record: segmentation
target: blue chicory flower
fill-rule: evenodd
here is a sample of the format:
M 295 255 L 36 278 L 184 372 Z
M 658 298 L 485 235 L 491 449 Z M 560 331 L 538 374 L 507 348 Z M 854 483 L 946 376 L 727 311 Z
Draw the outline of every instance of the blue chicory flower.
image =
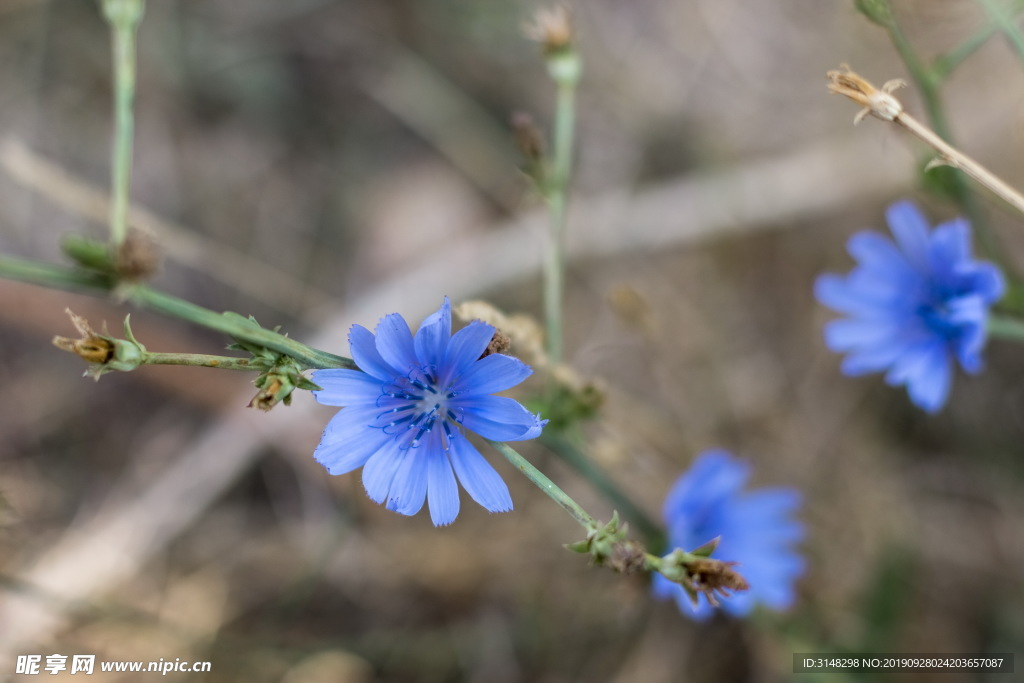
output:
M 693 550 L 720 536 L 720 542 L 712 557 L 719 560 L 738 563 L 736 569 L 748 582 L 749 590 L 719 598 L 721 609 L 735 616 L 748 615 L 757 603 L 776 610 L 786 609 L 795 599 L 794 583 L 804 570 L 804 560 L 792 547 L 804 537 L 804 526 L 792 516 L 801 504 L 801 495 L 793 488 L 767 488 L 748 492 L 743 490 L 750 473 L 750 465 L 724 450 L 709 450 L 700 454 L 688 471 L 677 480 L 666 498 L 663 511 L 670 547 Z M 698 603 L 694 603 L 681 585 L 655 573 L 652 587 L 656 597 L 674 598 L 683 614 L 703 621 L 716 610 L 703 594 L 698 594 Z
M 896 241 L 873 231 L 860 231 L 849 240 L 847 249 L 859 264 L 846 277 L 825 273 L 816 280 L 815 293 L 820 302 L 849 317 L 828 323 L 824 331 L 826 345 L 834 351 L 848 354 L 841 365 L 843 373 L 851 376 L 887 370 L 886 381 L 893 386 L 906 385 L 911 401 L 929 413 L 936 413 L 947 401 L 952 381 L 954 358 L 971 375 L 981 370 L 989 307 L 1002 296 L 1005 286 L 1002 274 L 993 264 L 972 259 L 969 223 L 959 218 L 930 229 L 926 218 L 912 202 L 900 201 L 889 208 L 885 215 Z
M 428 500 L 432 522 L 438 526 L 452 524 L 460 508 L 457 479 L 475 501 L 491 512 L 511 511 L 513 504 L 503 479 L 464 436 L 464 428 L 491 440 L 512 441 L 536 438 L 545 423 L 513 399 L 490 395 L 521 383 L 533 371 L 518 359 L 495 353 L 482 357 L 496 329 L 478 320 L 451 335 L 451 304 L 446 297 L 440 309 L 425 319 L 414 337 L 402 315 L 388 314 L 378 323 L 375 335 L 361 325 L 353 325 L 349 334 L 351 353 L 360 370 L 330 369 L 314 371 L 312 380 L 323 388 L 313 393 L 319 403 L 345 407 L 328 423 L 314 457 L 335 476 L 363 467 L 362 481 L 370 498 L 403 515 L 415 515 Z

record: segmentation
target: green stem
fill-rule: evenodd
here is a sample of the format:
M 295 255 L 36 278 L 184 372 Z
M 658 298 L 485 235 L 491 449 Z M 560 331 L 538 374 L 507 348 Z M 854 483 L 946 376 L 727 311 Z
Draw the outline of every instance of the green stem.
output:
M 552 363 L 561 363 L 563 355 L 563 322 L 565 255 L 565 236 L 567 224 L 568 194 L 571 176 L 575 117 L 575 92 L 580 76 L 581 67 L 579 55 L 568 45 L 563 49 L 548 56 L 549 71 L 557 86 L 557 96 L 554 126 L 554 153 L 549 184 L 546 193 L 550 216 L 550 236 L 545 265 L 545 314 L 548 356 Z
M 917 54 L 896 21 L 892 19 L 886 26 L 895 47 L 904 61 L 922 99 L 931 128 L 943 140 L 954 146 L 952 132 L 941 101 L 940 90 L 942 75 L 938 69 L 930 69 Z M 963 173 L 954 169 L 951 175 L 953 197 L 967 215 L 972 225 L 976 228 L 983 251 L 992 258 L 1001 252 L 997 239 L 988 227 L 978 202 Z
M 990 315 L 987 326 L 987 331 L 991 336 L 1011 341 L 1024 342 L 1024 320 L 1008 317 L 996 315 Z
M 109 292 L 113 287 L 114 283 L 112 276 L 101 273 L 22 259 L 15 257 L 0 255 L 0 277 L 54 289 L 69 291 L 86 291 L 92 293 L 99 291 Z
M 1007 13 L 1005 7 L 992 0 L 980 0 L 990 21 L 992 21 L 1004 35 L 1017 53 L 1019 59 L 1024 60 L 1024 37 L 1012 19 Z
M 953 72 L 957 68 L 989 40 L 997 32 L 997 27 L 990 24 L 969 38 L 960 45 L 947 54 L 937 57 L 932 64 L 932 72 L 937 81 L 945 81 Z
M 112 196 L 110 220 L 111 242 L 115 248 L 123 243 L 127 233 L 128 211 L 131 183 L 133 138 L 134 132 L 133 110 L 136 76 L 136 36 L 144 10 L 144 2 L 140 0 L 104 0 L 104 14 L 112 29 L 113 48 L 115 129 L 112 156 Z
M 200 367 L 247 371 L 260 371 L 266 369 L 266 364 L 255 363 L 249 358 L 231 357 L 205 354 L 177 353 L 146 352 L 141 362 L 142 365 L 174 365 Z
M 600 524 L 559 487 L 520 454 L 505 443 L 487 439 L 488 443 L 497 450 L 514 466 L 533 483 L 567 512 L 589 532 L 599 528 Z
M 268 348 L 292 357 L 310 369 L 335 368 L 357 369 L 356 364 L 350 359 L 307 346 L 286 336 L 261 327 L 239 315 L 218 313 L 142 285 L 134 285 L 120 291 L 125 297 L 144 308 L 176 317 L 250 343 Z M 0 256 L 0 277 L 29 283 L 51 288 L 92 294 L 109 293 L 117 287 L 116 278 L 99 272 L 35 262 L 8 256 Z
M 623 513 L 624 517 L 635 524 L 645 538 L 649 547 L 661 547 L 665 541 L 663 528 L 655 522 L 602 471 L 592 462 L 585 455 L 569 438 L 553 430 L 547 430 L 540 436 L 540 441 L 591 483 L 600 493 L 610 500 L 614 507 Z
M 187 320 L 195 324 L 283 353 L 296 359 L 308 369 L 337 368 L 358 369 L 352 360 L 310 347 L 286 336 L 258 326 L 239 316 L 228 315 L 210 310 L 142 285 L 136 285 L 126 290 L 126 298 L 147 309 Z

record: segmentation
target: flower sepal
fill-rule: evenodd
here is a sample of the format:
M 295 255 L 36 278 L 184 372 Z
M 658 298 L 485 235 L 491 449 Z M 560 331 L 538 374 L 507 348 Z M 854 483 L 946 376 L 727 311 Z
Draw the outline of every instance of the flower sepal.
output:
M 591 527 L 585 539 L 564 546 L 569 550 L 582 554 L 589 554 L 594 564 L 598 566 L 604 566 L 621 573 L 632 573 L 643 569 L 646 564 L 646 550 L 641 543 L 627 538 L 628 525 L 620 522 L 617 510 L 607 524 Z
M 135 339 L 130 326 L 130 316 L 126 317 L 124 323 L 125 339 L 115 338 L 106 333 L 100 334 L 94 331 L 86 319 L 73 313 L 70 309 L 65 309 L 80 336 L 76 339 L 59 336 L 54 337 L 52 343 L 60 349 L 76 354 L 89 364 L 84 374 L 97 380 L 104 374 L 116 371 L 125 372 L 134 370 L 143 364 L 147 352 L 145 347 Z
M 297 389 L 314 391 L 322 388 L 302 374 L 302 369 L 295 360 L 281 354 L 273 367 L 259 375 L 253 383 L 259 390 L 247 406 L 269 411 L 280 402 L 287 406 L 291 404 L 292 393 Z

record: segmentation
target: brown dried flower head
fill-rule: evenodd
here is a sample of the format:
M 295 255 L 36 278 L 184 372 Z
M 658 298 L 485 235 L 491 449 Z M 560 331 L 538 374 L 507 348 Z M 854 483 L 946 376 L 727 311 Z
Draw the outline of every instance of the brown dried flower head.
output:
M 534 15 L 531 21 L 524 26 L 524 34 L 530 39 L 540 43 L 546 53 L 556 52 L 569 46 L 573 41 L 573 34 L 570 13 L 567 7 L 563 5 L 556 5 L 549 8 L 541 8 Z
M 116 251 L 114 267 L 117 273 L 121 278 L 131 282 L 139 282 L 150 278 L 159 270 L 161 255 L 155 242 L 149 234 L 132 228 L 128 233 L 125 239 Z
M 828 88 L 831 93 L 844 95 L 865 107 L 855 116 L 854 123 L 858 123 L 866 116 L 870 114 L 887 121 L 893 121 L 903 113 L 903 105 L 891 93 L 897 89 L 906 86 L 906 82 L 901 79 L 889 80 L 879 89 L 857 74 L 844 64 L 841 71 L 835 70 L 828 71 L 826 75 L 829 81 Z
M 75 339 L 59 336 L 53 338 L 52 343 L 60 349 L 76 354 L 91 364 L 105 365 L 112 357 L 114 353 L 114 346 L 109 337 L 105 337 L 97 334 L 86 319 L 73 313 L 70 309 L 65 309 L 81 338 Z
M 704 594 L 713 606 L 718 606 L 716 593 L 724 597 L 729 597 L 732 592 L 748 590 L 749 585 L 743 576 L 731 568 L 739 563 L 705 558 L 686 563 L 686 567 L 694 589 Z M 696 594 L 693 598 L 696 603 Z

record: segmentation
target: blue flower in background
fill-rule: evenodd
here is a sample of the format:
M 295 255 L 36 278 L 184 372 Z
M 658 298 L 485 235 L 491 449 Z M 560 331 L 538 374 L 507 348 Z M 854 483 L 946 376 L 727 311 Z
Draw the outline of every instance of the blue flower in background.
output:
M 749 589 L 720 599 L 721 609 L 736 616 L 747 615 L 758 603 L 777 610 L 790 606 L 794 599 L 794 582 L 804 572 L 804 560 L 792 547 L 804 536 L 804 526 L 792 517 L 801 502 L 800 494 L 793 488 L 773 488 L 743 491 L 750 472 L 749 464 L 722 450 L 710 450 L 699 455 L 691 467 L 673 486 L 666 499 L 663 512 L 667 527 L 670 546 L 691 551 L 718 537 L 722 538 L 712 557 L 719 560 L 738 563 L 736 570 L 749 582 Z M 659 597 L 673 597 L 684 614 L 700 619 L 709 617 L 716 610 L 701 593 L 695 605 L 682 586 L 656 573 L 653 579 L 653 592 Z
M 513 399 L 490 395 L 521 383 L 533 371 L 520 360 L 497 353 L 482 357 L 496 329 L 476 320 L 452 336 L 450 303 L 446 297 L 440 309 L 424 320 L 414 337 L 402 315 L 388 314 L 378 324 L 375 335 L 361 325 L 352 325 L 349 336 L 352 357 L 361 370 L 331 369 L 314 371 L 312 380 L 323 388 L 313 392 L 319 403 L 345 407 L 328 423 L 314 457 L 332 474 L 339 475 L 363 467 L 363 483 L 370 498 L 403 515 L 415 515 L 427 500 L 434 525 L 452 524 L 460 508 L 457 479 L 473 499 L 492 513 L 512 510 L 512 502 L 505 482 L 461 432 L 465 428 L 492 440 L 511 441 L 537 438 L 545 423 Z
M 926 411 L 936 413 L 946 402 L 951 387 L 954 357 L 969 374 L 980 371 L 989 307 L 1002 296 L 1005 287 L 1002 275 L 993 264 L 972 259 L 969 225 L 963 218 L 947 222 L 930 231 L 926 218 L 912 202 L 904 201 L 892 205 L 885 214 L 896 242 L 874 231 L 863 231 L 852 236 L 847 249 L 859 264 L 846 277 L 830 274 L 821 275 L 814 286 L 818 301 L 850 317 L 830 322 L 824 329 L 825 343 L 831 350 L 848 354 L 841 365 L 843 373 L 851 376 L 886 370 L 886 381 L 893 386 L 906 385 L 912 402 Z

